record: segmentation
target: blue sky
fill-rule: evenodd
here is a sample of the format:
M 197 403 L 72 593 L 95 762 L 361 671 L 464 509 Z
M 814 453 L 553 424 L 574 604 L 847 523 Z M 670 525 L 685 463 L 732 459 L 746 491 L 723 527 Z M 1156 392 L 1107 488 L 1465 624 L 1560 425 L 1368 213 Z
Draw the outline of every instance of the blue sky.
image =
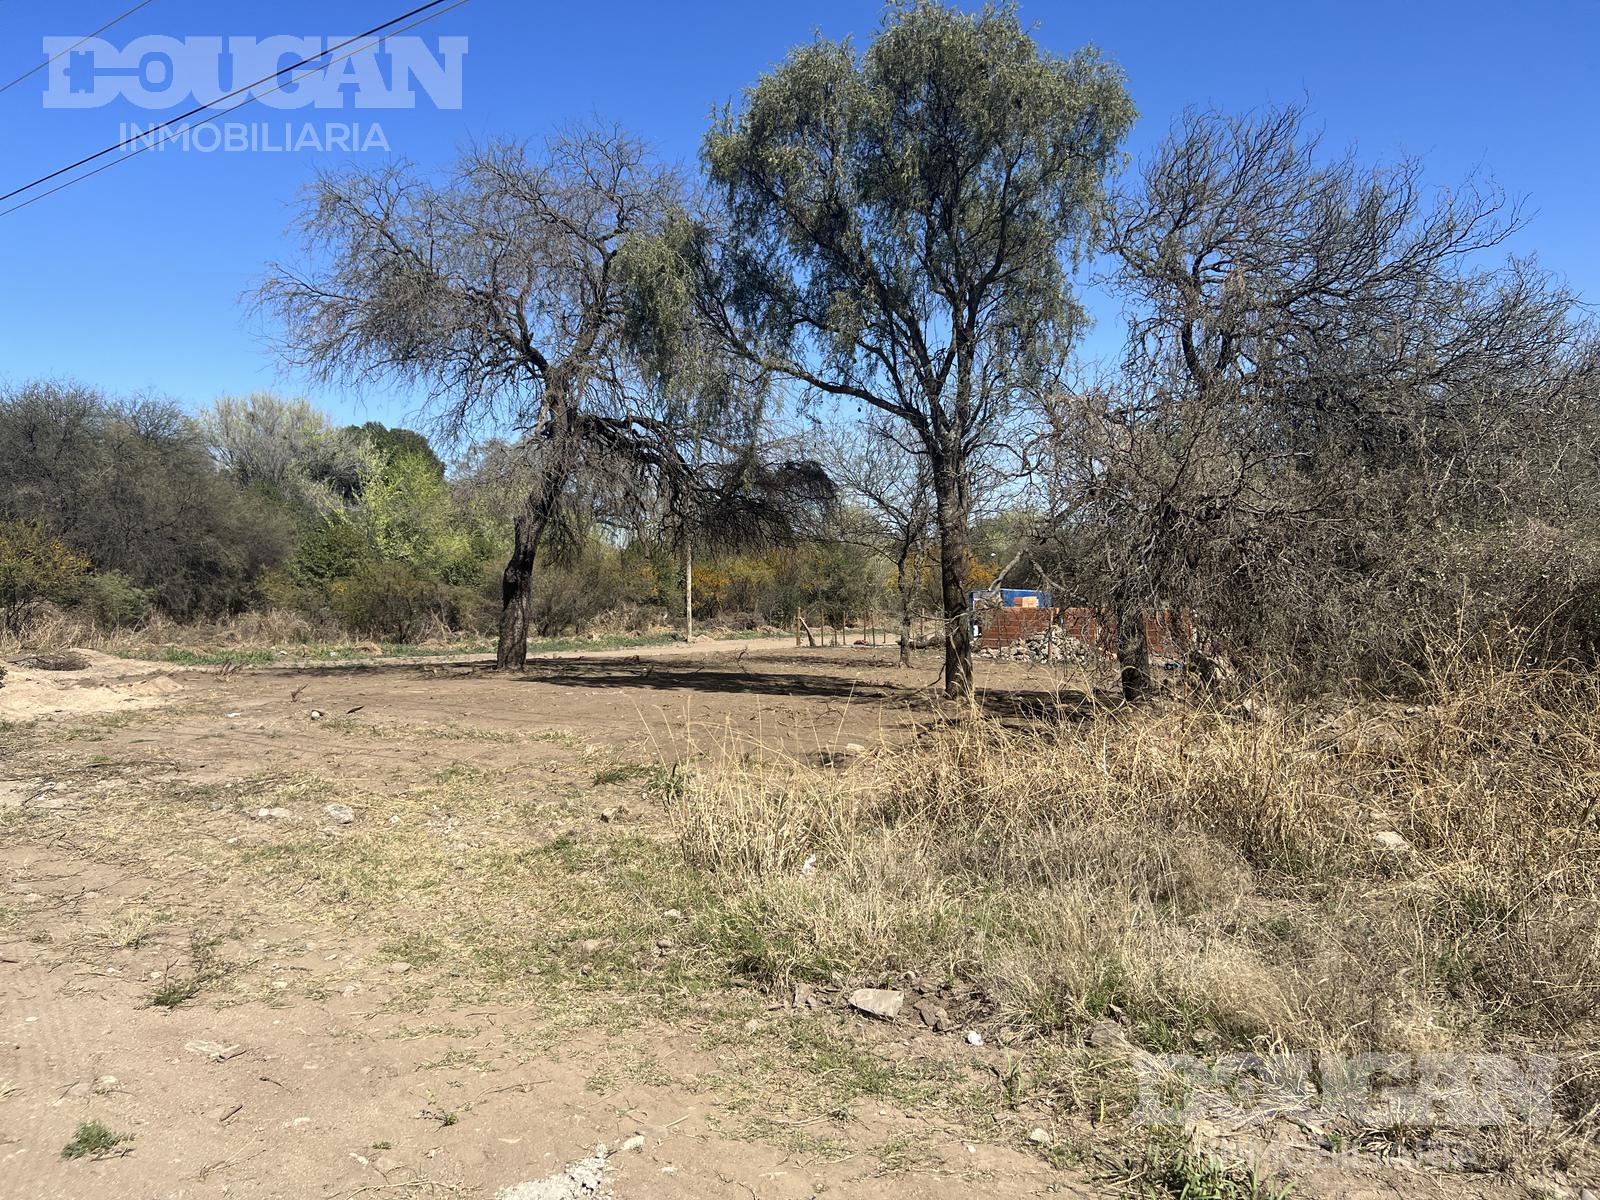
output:
M 1532 223 L 1512 246 L 1566 275 L 1585 295 L 1600 300 L 1600 252 L 1591 215 L 1600 192 L 1600 0 L 1549 0 L 1516 6 L 1479 0 L 1236 3 L 1034 0 L 1021 7 L 1045 44 L 1061 53 L 1092 42 L 1125 68 L 1141 117 L 1127 148 L 1136 155 L 1157 140 L 1185 104 L 1238 108 L 1308 98 L 1333 147 L 1355 142 L 1368 159 L 1420 154 L 1432 181 L 1443 184 L 1480 169 L 1528 200 Z M 286 231 L 295 195 L 314 170 L 350 156 L 340 151 L 209 153 L 168 149 L 138 158 L 0 220 L 0 381 L 69 376 L 116 392 L 154 391 L 198 407 L 219 395 L 268 388 L 307 395 L 346 419 L 404 422 L 411 404 L 405 395 L 318 393 L 283 372 L 239 301 L 268 260 L 294 251 Z M 533 136 L 594 113 L 641 131 L 668 157 L 692 162 L 712 106 L 730 98 L 812 31 L 868 38 L 880 19 L 878 3 L 686 4 L 613 0 L 605 5 L 473 0 L 415 32 L 468 38 L 461 109 L 325 112 L 315 120 L 379 122 L 392 151 L 426 165 L 443 164 L 464 140 L 502 134 Z M 416 0 L 226 4 L 155 0 L 106 35 L 119 48 L 135 36 L 349 35 L 413 8 Z M 117 139 L 124 122 L 165 119 L 125 101 L 72 111 L 45 108 L 43 73 L 0 95 L 0 193 Z M 43 37 L 83 35 L 129 6 L 130 0 L 66 0 L 48 5 L 0 0 L 0 83 L 43 58 Z M 1115 308 L 1090 292 L 1090 308 L 1102 318 L 1090 351 L 1115 344 Z M 302 121 L 307 114 L 249 106 L 231 120 Z

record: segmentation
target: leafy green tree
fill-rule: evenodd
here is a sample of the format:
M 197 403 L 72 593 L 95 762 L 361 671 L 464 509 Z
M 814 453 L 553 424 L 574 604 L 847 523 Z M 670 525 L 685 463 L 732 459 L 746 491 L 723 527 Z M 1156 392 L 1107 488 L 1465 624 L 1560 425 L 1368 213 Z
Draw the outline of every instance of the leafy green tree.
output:
M 70 604 L 79 599 L 85 587 L 90 564 L 88 558 L 68 546 L 36 520 L 0 521 L 0 609 L 36 600 L 44 600 L 59 604 Z
M 446 475 L 445 463 L 438 457 L 425 435 L 406 428 L 387 427 L 377 421 L 369 421 L 359 426 L 346 427 L 345 434 L 369 443 L 387 462 L 408 455 L 417 456 L 427 461 L 441 479 Z
M 119 571 L 135 586 L 149 590 L 156 606 L 177 617 L 236 611 L 252 602 L 260 571 L 286 559 L 292 546 L 293 525 L 279 507 L 220 472 L 198 425 L 172 403 L 153 400 L 114 401 L 91 389 L 68 383 L 33 382 L 0 393 L 0 519 L 38 519 L 55 532 L 65 544 L 86 555 L 96 571 Z
M 971 650 L 966 608 L 969 519 L 982 467 L 1007 441 L 1022 401 L 1055 378 L 1081 321 L 1068 279 L 1068 255 L 1089 243 L 1102 199 L 1103 183 L 1134 114 L 1120 71 L 1089 49 L 1063 59 L 1042 49 L 1021 25 L 1014 6 L 988 6 L 974 13 L 923 2 L 894 5 L 869 48 L 820 39 L 794 51 L 715 121 L 703 152 L 722 214 L 699 222 L 677 221 L 665 236 L 671 254 L 653 251 L 657 320 L 708 325 L 752 368 L 795 380 L 814 396 L 873 413 L 927 463 L 939 540 L 947 694 L 971 694 Z
M 373 546 L 345 513 L 330 516 L 308 530 L 302 537 L 290 565 L 290 570 L 295 580 L 304 586 L 319 587 L 356 574 L 363 565 L 376 557 Z
M 421 573 L 450 584 L 464 584 L 477 580 L 481 566 L 474 553 L 474 540 L 454 502 L 449 486 L 434 470 L 432 462 L 420 455 L 406 454 L 394 460 L 366 484 L 354 514 L 355 523 L 383 561 L 406 563 Z
M 152 606 L 152 594 L 150 590 L 136 586 L 121 572 L 110 571 L 90 575 L 86 581 L 81 603 L 101 625 L 117 627 L 140 624 L 149 614 Z
M 352 577 L 337 581 L 331 590 L 335 610 L 349 628 L 382 639 L 402 644 L 414 641 L 431 617 L 449 622 L 449 604 L 444 588 L 406 562 L 369 562 Z

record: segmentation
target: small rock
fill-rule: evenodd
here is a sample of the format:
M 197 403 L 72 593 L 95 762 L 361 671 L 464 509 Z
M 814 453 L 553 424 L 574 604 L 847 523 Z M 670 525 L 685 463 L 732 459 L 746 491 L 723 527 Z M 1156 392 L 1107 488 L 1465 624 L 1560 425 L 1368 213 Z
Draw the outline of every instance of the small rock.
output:
M 580 951 L 586 955 L 593 955 L 597 953 L 602 949 L 604 944 L 602 939 L 594 938 L 584 939 L 578 943 Z
M 337 824 L 352 824 L 356 818 L 355 810 L 348 805 L 340 803 L 330 803 L 324 806 L 324 813 Z
M 629 1152 L 642 1150 L 646 1144 L 646 1138 L 642 1135 L 637 1133 L 627 1138 L 622 1144 L 620 1149 L 624 1152 Z
M 207 1114 L 208 1119 L 220 1123 L 225 1123 L 239 1113 L 242 1108 L 242 1104 L 236 1103 L 224 1103 L 213 1108 Z
M 405 962 L 394 962 L 389 965 L 387 969 L 392 974 L 403 974 L 412 970 L 412 964 Z
M 676 921 L 682 919 L 682 915 L 680 911 L 674 908 L 670 908 L 661 913 L 664 919 Z
M 1033 1144 L 1042 1146 L 1048 1145 L 1051 1139 L 1047 1131 L 1041 1127 L 1035 1127 L 1028 1135 L 1028 1141 Z
M 373 1167 L 381 1173 L 387 1175 L 404 1167 L 405 1164 L 398 1159 L 390 1155 L 381 1155 L 372 1162 Z
M 813 986 L 804 982 L 796 986 L 792 1002 L 795 1009 L 804 1009 L 809 1010 L 821 1007 L 822 1001 L 817 995 Z
M 843 752 L 851 754 L 860 754 L 865 753 L 865 746 L 856 742 L 847 742 L 843 748 Z
M 903 992 L 885 989 L 861 988 L 851 993 L 847 1001 L 850 1006 L 866 1014 L 887 1020 L 894 1020 L 901 1010 L 904 1000 Z
M 965 1034 L 965 1041 L 969 1046 L 980 1047 L 984 1045 L 984 1039 L 978 1031 L 970 1030 Z
M 914 1007 L 914 1011 L 922 1024 L 938 1032 L 945 1032 L 951 1028 L 951 1021 L 946 1009 L 928 1000 L 921 1000 Z
M 1120 1025 L 1110 1020 L 1103 1020 L 1095 1023 L 1089 1030 L 1086 1039 L 1091 1046 L 1101 1049 L 1117 1049 L 1127 1046 L 1127 1037 Z
M 255 815 L 257 819 L 270 820 L 282 820 L 291 819 L 293 814 L 289 810 L 279 807 L 265 807 L 258 810 Z
M 325 714 L 322 710 L 316 709 L 310 710 L 308 715 L 310 720 L 315 721 L 323 719 Z
M 1405 853 L 1412 849 L 1411 845 L 1408 840 L 1396 832 L 1387 830 L 1372 833 L 1372 840 L 1380 849 L 1393 853 Z
M 220 1063 L 243 1053 L 243 1046 L 238 1044 L 229 1045 L 207 1040 L 195 1040 L 185 1043 L 185 1050 Z

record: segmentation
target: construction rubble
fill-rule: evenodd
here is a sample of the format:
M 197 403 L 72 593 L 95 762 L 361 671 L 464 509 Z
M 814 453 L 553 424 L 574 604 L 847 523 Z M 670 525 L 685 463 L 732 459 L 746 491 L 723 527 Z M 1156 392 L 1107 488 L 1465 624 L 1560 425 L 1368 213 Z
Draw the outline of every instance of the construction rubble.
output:
M 994 646 L 981 646 L 977 653 L 980 657 L 1037 664 L 1061 663 L 1091 666 L 1103 656 L 1094 648 L 1054 627 L 1036 631 L 1007 643 Z

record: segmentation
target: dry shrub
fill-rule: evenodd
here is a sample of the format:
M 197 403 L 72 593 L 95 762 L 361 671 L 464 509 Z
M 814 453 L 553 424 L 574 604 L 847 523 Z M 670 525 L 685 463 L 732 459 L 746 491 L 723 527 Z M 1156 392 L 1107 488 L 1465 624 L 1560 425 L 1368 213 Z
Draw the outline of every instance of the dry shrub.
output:
M 22 651 L 49 651 L 76 647 L 97 648 L 103 643 L 104 634 L 92 621 L 45 601 L 35 600 L 0 609 L 0 654 L 12 654 Z
M 613 605 L 584 622 L 584 633 L 593 638 L 639 634 L 648 635 L 671 631 L 677 627 L 668 620 L 661 606 L 642 605 L 626 601 Z
M 266 648 L 323 643 L 336 644 L 348 642 L 350 635 L 330 619 L 317 621 L 295 610 L 277 608 L 231 615 L 207 622 L 182 622 L 156 611 L 134 627 L 104 626 L 84 611 L 65 611 L 49 603 L 37 601 L 0 611 L 0 653 L 57 650 L 71 647 L 136 654 L 162 648 L 191 648 L 196 650 Z
M 725 760 L 694 775 L 668 805 L 685 858 L 717 877 L 728 896 L 728 928 L 741 968 L 775 983 L 802 976 L 892 983 L 909 971 L 956 975 L 983 987 L 1003 1023 L 1044 1031 L 1115 1014 L 1154 1044 L 1177 1045 L 1197 1036 L 1350 1049 L 1420 1049 L 1590 1038 L 1600 1005 L 1600 693 L 1592 677 L 1461 658 L 1435 663 L 1424 705 L 1281 709 L 1266 718 L 1174 705 L 1093 714 L 1077 724 L 1019 732 L 979 718 L 937 726 L 916 743 L 843 772 Z M 1410 849 L 1385 847 L 1378 833 L 1402 836 Z
M 211 640 L 238 646 L 281 646 L 340 639 L 332 622 L 316 623 L 299 611 L 283 608 L 272 608 L 257 612 L 245 612 L 214 623 L 206 632 L 214 632 Z

